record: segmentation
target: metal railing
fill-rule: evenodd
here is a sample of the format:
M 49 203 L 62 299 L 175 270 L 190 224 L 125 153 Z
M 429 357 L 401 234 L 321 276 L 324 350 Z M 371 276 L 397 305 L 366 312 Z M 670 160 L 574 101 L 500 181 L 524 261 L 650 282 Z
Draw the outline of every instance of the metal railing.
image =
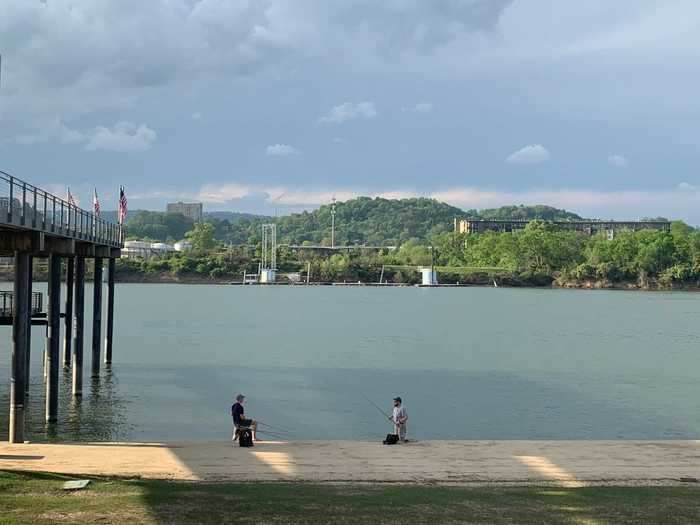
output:
M 0 291 L 0 316 L 5 317 L 9 317 L 13 316 L 13 306 L 14 292 L 8 291 Z M 43 294 L 40 292 L 32 292 L 30 308 L 32 315 L 38 314 L 43 311 Z
M 76 206 L 67 201 L 4 172 L 0 170 L 0 226 L 4 224 L 19 228 L 45 232 L 60 236 L 117 248 L 121 248 L 123 241 L 123 234 L 121 225 L 110 222 Z

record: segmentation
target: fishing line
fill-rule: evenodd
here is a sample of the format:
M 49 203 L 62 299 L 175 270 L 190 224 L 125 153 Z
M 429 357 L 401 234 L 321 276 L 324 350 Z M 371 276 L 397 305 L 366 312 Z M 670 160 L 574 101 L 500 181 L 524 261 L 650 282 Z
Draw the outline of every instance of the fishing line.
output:
M 277 427 L 272 425 L 270 425 L 261 421 L 258 421 L 258 424 L 269 428 L 275 430 L 287 433 L 293 433 L 292 431 L 285 429 L 281 427 Z
M 267 436 L 283 440 L 290 439 L 290 436 L 283 435 L 263 430 L 257 430 L 257 433 L 261 433 Z
M 366 400 L 388 419 L 392 419 L 390 415 L 383 410 L 371 400 L 366 396 L 363 394 L 361 394 L 365 399 Z

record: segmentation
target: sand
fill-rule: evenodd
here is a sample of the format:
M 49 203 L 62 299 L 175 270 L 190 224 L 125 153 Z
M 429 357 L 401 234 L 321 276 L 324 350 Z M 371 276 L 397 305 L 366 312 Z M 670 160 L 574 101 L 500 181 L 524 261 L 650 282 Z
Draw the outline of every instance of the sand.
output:
M 205 443 L 179 443 L 10 444 L 0 441 L 0 470 L 38 471 L 89 476 L 106 476 L 176 480 L 253 482 L 261 481 L 442 483 L 467 484 L 550 484 L 567 487 L 591 485 L 669 485 L 693 482 L 685 478 L 700 478 L 700 441 L 427 441 L 391 446 L 368 442 L 348 441 L 302 441 L 298 442 L 263 442 L 252 448 L 241 448 L 229 442 Z

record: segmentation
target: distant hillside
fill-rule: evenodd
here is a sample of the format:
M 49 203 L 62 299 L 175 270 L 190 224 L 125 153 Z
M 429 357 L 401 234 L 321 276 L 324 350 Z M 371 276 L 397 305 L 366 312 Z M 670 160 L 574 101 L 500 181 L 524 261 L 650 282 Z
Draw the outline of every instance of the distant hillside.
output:
M 537 219 L 553 221 L 572 220 L 581 220 L 583 218 L 575 213 L 545 205 L 526 206 L 522 205 L 516 206 L 511 205 L 498 208 L 477 210 L 470 210 L 464 213 L 463 216 L 483 219 L 502 220 L 532 220 Z
M 236 212 L 226 211 L 213 211 L 211 212 L 204 212 L 204 216 L 205 220 L 210 219 L 214 219 L 224 221 L 234 222 L 243 219 L 249 220 L 262 219 L 270 219 L 270 217 L 262 215 L 247 213 Z
M 412 239 L 423 241 L 434 235 L 453 230 L 453 218 L 467 216 L 475 218 L 494 219 L 521 219 L 568 220 L 581 219 L 577 214 L 547 206 L 509 206 L 493 209 L 463 211 L 456 207 L 429 198 L 418 198 L 395 200 L 380 198 L 361 197 L 336 204 L 336 245 L 355 244 L 380 245 L 397 245 Z M 260 241 L 262 223 L 276 222 L 278 243 L 301 244 L 305 243 L 331 245 L 331 205 L 324 205 L 315 210 L 274 218 L 266 216 L 232 212 L 210 212 L 205 215 L 205 221 L 213 224 L 215 238 L 236 244 L 254 244 Z M 130 237 L 169 241 L 180 240 L 193 226 L 192 221 L 179 214 L 140 211 L 130 213 L 126 231 Z

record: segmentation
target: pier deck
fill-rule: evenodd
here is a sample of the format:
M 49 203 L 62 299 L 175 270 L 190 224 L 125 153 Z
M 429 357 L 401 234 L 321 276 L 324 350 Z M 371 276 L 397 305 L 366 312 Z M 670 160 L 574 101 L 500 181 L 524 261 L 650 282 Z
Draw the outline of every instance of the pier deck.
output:
M 45 444 L 12 445 L 5 442 L 0 443 L 0 470 L 39 471 L 90 476 L 140 477 L 155 479 L 216 481 L 237 481 L 375 482 L 528 485 L 532 484 L 571 487 L 594 485 L 667 485 L 690 484 L 700 487 L 694 479 L 700 477 L 700 441 L 425 441 L 386 447 L 379 443 L 347 441 L 265 442 L 245 450 L 224 441 L 215 443 L 192 443 L 170 444 L 147 443 Z

